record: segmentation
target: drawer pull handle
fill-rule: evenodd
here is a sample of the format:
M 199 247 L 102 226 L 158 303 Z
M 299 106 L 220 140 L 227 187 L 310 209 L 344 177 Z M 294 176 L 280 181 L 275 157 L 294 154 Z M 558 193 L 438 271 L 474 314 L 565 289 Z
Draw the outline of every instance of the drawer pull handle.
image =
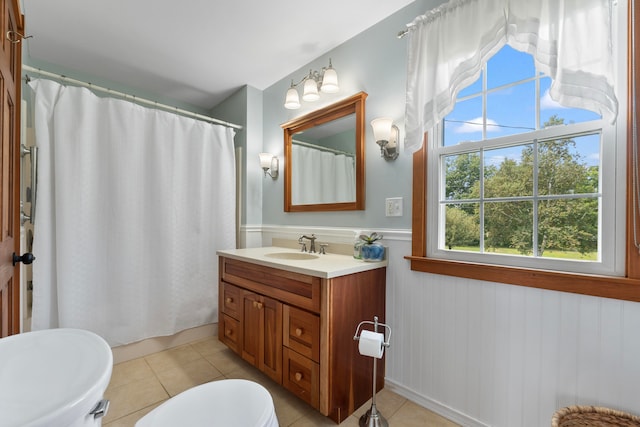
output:
M 233 303 L 233 298 L 229 297 L 227 297 L 225 301 L 226 301 L 227 304 L 229 304 Z
M 227 336 L 231 336 L 233 335 L 233 331 L 229 329 L 226 330 L 226 334 Z
M 258 303 L 257 301 L 256 306 L 258 309 L 262 309 L 263 307 L 263 303 L 259 302 Z
M 303 333 L 303 329 L 301 328 L 296 328 L 295 332 L 296 336 L 300 337 Z
M 303 377 L 303 374 L 300 372 L 296 372 L 294 376 L 296 381 L 300 382 Z

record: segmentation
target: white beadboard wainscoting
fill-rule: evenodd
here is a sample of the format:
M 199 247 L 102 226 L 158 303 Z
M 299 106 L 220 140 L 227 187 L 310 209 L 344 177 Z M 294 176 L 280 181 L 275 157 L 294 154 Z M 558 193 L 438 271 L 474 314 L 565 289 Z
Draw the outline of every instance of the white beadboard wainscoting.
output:
M 557 408 L 577 404 L 601 405 L 640 414 L 640 303 L 630 302 L 415 272 L 404 258 L 411 250 L 411 230 L 375 230 L 384 234 L 383 242 L 388 249 L 386 320 L 393 330 L 390 347 L 386 352 L 386 387 L 464 426 L 549 426 L 552 414 Z M 354 229 L 314 227 L 261 226 L 261 245 L 270 245 L 272 237 L 296 239 L 302 233 L 316 233 L 318 240 L 341 243 L 353 241 Z

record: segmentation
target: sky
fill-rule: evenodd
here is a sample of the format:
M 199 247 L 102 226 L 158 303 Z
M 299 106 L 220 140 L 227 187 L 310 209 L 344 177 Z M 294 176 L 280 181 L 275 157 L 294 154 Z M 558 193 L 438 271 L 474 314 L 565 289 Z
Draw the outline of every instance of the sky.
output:
M 487 138 L 501 137 L 529 131 L 536 128 L 535 118 L 536 98 L 540 97 L 540 128 L 554 115 L 564 119 L 565 123 L 576 123 L 601 118 L 598 113 L 576 108 L 567 108 L 553 101 L 549 95 L 550 77 L 540 76 L 540 95 L 536 95 L 535 77 L 536 73 L 533 58 L 528 54 L 516 50 L 507 45 L 489 60 L 487 64 Z M 458 144 L 467 141 L 477 141 L 482 139 L 482 96 L 474 96 L 482 92 L 482 74 L 478 80 L 460 91 L 454 109 L 445 119 L 444 137 L 446 146 Z M 575 138 L 580 155 L 588 166 L 599 165 L 600 135 Z M 492 163 L 499 164 L 504 156 L 517 160 L 521 151 L 521 146 L 495 151 Z M 531 78 L 531 80 L 514 85 L 513 83 Z

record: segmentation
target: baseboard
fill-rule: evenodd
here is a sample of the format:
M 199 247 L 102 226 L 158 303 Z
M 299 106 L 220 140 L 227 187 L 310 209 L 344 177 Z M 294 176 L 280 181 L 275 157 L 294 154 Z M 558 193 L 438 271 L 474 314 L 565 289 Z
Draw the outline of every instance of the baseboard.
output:
M 218 327 L 218 323 L 211 323 L 182 331 L 170 336 L 156 337 L 125 345 L 112 348 L 114 363 L 115 364 L 139 358 L 154 353 L 165 350 L 208 337 L 217 336 Z
M 481 422 L 439 402 L 421 395 L 410 389 L 387 378 L 385 378 L 385 388 L 393 392 L 406 398 L 411 401 L 436 413 L 462 426 L 469 427 L 489 427 L 488 425 Z

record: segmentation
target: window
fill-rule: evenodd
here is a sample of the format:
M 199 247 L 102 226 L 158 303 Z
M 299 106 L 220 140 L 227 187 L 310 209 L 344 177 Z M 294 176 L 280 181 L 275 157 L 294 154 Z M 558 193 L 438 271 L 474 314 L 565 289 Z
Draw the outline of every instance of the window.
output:
M 506 45 L 485 64 L 481 76 L 458 94 L 455 107 L 429 135 L 422 149 L 414 155 L 414 213 L 412 270 L 640 301 L 640 259 L 630 232 L 633 222 L 631 186 L 632 150 L 627 147 L 627 123 L 625 110 L 626 35 L 620 34 L 618 54 L 618 97 L 621 108 L 617 123 L 613 125 L 593 112 L 563 107 L 552 102 L 548 96 L 549 78 L 537 72 L 530 56 Z
M 430 146 L 429 180 L 435 186 L 428 194 L 429 211 L 433 217 L 427 227 L 427 235 L 439 237 L 430 240 L 427 253 L 432 257 L 567 271 L 622 275 L 623 262 L 624 248 L 613 239 L 623 223 L 615 217 L 625 206 L 617 207 L 615 187 L 617 142 L 616 127 L 606 122 L 596 113 L 574 108 L 564 108 L 549 98 L 550 79 L 536 71 L 532 57 L 506 45 L 487 62 L 480 77 L 458 95 L 454 109 L 437 128 Z

